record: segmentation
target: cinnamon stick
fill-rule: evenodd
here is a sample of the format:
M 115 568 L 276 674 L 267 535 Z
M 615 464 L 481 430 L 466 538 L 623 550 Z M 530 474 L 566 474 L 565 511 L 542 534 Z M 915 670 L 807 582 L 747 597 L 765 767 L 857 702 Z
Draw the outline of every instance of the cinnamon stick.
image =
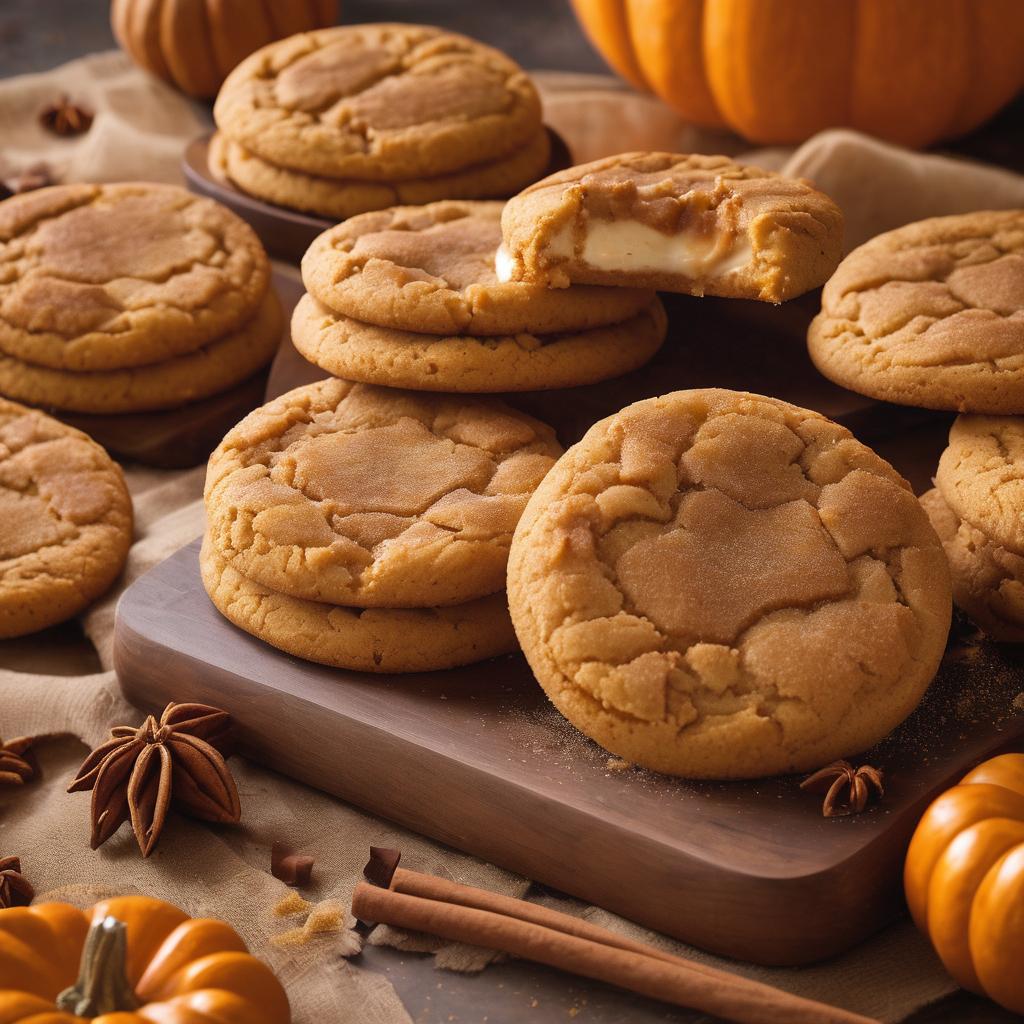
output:
M 353 895 L 353 914 L 363 922 L 382 923 L 512 954 L 686 1008 L 708 1013 L 742 1024 L 879 1024 L 871 1019 L 793 995 L 774 988 L 665 953 L 549 909 L 399 868 L 394 875 L 391 890 L 360 882 Z

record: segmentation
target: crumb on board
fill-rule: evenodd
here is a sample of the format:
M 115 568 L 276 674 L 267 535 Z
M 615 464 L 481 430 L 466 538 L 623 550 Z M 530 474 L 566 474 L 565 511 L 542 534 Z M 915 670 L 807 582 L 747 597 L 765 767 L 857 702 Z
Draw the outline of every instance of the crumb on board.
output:
M 629 770 L 633 767 L 632 763 L 621 758 L 615 757 L 609 757 L 606 762 L 606 767 L 609 771 L 622 772 Z
M 1012 702 L 1012 706 L 1016 711 L 1024 710 L 1024 691 L 1016 695 Z

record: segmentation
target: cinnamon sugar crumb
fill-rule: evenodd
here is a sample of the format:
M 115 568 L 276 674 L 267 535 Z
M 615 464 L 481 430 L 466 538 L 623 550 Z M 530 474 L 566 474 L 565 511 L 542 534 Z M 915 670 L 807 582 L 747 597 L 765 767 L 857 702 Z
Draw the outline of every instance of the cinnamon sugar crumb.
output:
M 273 909 L 274 915 L 282 917 L 295 915 L 308 912 L 313 906 L 310 902 L 301 897 L 297 892 L 291 890 Z
M 338 932 L 345 928 L 345 910 L 339 903 L 326 901 L 314 907 L 303 925 L 273 936 L 271 940 L 275 945 L 286 946 L 305 945 L 317 935 Z
M 607 771 L 621 772 L 629 770 L 633 767 L 632 763 L 623 759 L 615 757 L 608 757 L 606 764 Z

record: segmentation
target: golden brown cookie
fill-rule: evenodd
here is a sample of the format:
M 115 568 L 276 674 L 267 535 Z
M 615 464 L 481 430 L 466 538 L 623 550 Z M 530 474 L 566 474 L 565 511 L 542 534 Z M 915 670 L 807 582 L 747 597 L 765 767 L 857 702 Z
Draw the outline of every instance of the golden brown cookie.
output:
M 255 373 L 272 359 L 280 343 L 283 326 L 283 313 L 275 292 L 267 291 L 257 315 L 237 330 L 197 350 L 157 363 L 121 370 L 78 372 L 60 370 L 34 365 L 10 356 L 0 356 L 0 394 L 38 406 L 85 413 L 115 413 L 148 411 L 172 408 L 225 391 Z
M 1024 557 L 997 545 L 981 531 L 958 518 L 937 489 L 932 489 L 922 496 L 921 502 L 943 544 L 950 566 L 954 601 L 979 627 L 996 640 L 1015 643 L 1024 642 Z
M 931 409 L 1000 414 L 1024 413 L 1024 210 L 974 213 L 924 220 L 875 237 L 846 257 L 822 293 L 822 310 L 809 327 L 808 341 L 811 357 L 821 373 L 848 389 L 885 401 Z
M 940 542 L 908 484 L 880 457 L 823 416 L 773 399 L 722 390 L 697 390 L 641 401 L 598 423 L 561 458 L 530 500 L 512 542 L 507 585 L 513 622 L 531 668 L 558 709 L 581 730 L 627 761 L 686 777 L 737 778 L 805 770 L 866 749 L 912 712 L 939 666 L 952 613 L 949 572 Z
M 399 24 L 365 24 L 299 34 L 264 47 L 241 62 L 227 78 L 217 98 L 213 114 L 220 131 L 266 161 L 279 166 L 326 177 L 390 180 L 430 177 L 495 160 L 513 153 L 536 135 L 541 124 L 539 96 L 525 72 L 506 56 L 469 38 L 430 27 Z
M 434 177 L 390 182 L 331 178 L 307 174 L 272 164 L 249 152 L 239 144 L 217 133 L 211 142 L 209 163 L 219 170 L 219 175 L 250 195 L 281 206 L 336 219 L 343 219 L 399 204 L 418 205 L 449 198 L 482 199 L 507 197 L 541 176 L 549 166 L 550 138 L 546 130 L 541 129 L 519 149 L 503 158 Z
M 504 593 L 497 593 L 465 604 L 433 609 L 358 609 L 302 600 L 275 592 L 241 575 L 220 557 L 207 537 L 199 559 L 204 586 L 217 609 L 235 625 L 275 647 L 297 657 L 338 668 L 379 673 L 422 672 L 456 667 L 510 652 L 517 647 Z
M 643 312 L 621 323 L 577 332 L 544 335 L 522 334 L 507 336 L 436 336 L 373 326 L 332 312 L 307 293 L 296 306 L 291 323 L 293 345 L 308 360 L 337 376 L 356 381 L 417 390 L 474 393 L 529 391 L 573 387 L 620 376 L 647 363 L 661 347 L 667 332 L 667 317 L 657 297 Z
M 836 267 L 842 248 L 842 213 L 831 199 L 805 181 L 738 164 L 725 157 L 655 153 L 627 153 L 571 168 L 540 180 L 509 201 L 502 216 L 503 245 L 499 255 L 498 276 L 503 281 L 532 281 L 560 289 L 572 284 L 615 285 L 781 302 L 823 284 Z
M 58 370 L 117 370 L 155 363 L 190 353 L 241 327 L 258 309 L 269 287 L 269 262 L 253 229 L 223 206 L 174 186 L 150 183 L 107 185 L 62 185 L 21 194 L 0 202 L 0 351 L 21 361 Z
M 210 459 L 205 493 L 209 534 L 218 554 L 243 575 L 266 587 L 302 599 L 354 606 L 423 608 L 463 603 L 504 590 L 508 549 L 514 529 L 530 495 L 562 451 L 551 428 L 496 401 L 417 394 L 330 379 L 293 390 L 250 414 L 229 432 Z
M 964 520 L 991 538 L 996 545 L 1024 555 L 1024 417 L 960 415 L 950 430 L 948 445 L 940 459 L 935 482 L 945 501 L 959 519 Z
M 122 569 L 132 539 L 132 507 L 121 470 L 101 447 L 84 434 L 39 412 L 0 398 L 0 637 L 7 638 L 35 632 L 76 615 L 108 589 Z
M 557 290 L 522 282 L 499 283 L 495 273 L 495 253 L 501 240 L 502 203 L 445 201 L 422 207 L 399 207 L 355 217 L 326 231 L 313 242 L 302 261 L 303 280 L 309 292 L 330 309 L 366 323 L 402 330 L 443 335 L 465 334 L 478 335 L 544 334 L 583 330 L 624 321 L 651 305 L 654 295 L 650 289 L 580 287 Z

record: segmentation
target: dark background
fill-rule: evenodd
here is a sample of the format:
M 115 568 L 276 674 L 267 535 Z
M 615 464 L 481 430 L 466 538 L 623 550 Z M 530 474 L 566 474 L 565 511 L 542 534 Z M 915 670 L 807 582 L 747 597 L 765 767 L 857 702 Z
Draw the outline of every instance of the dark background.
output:
M 665 1007 L 622 992 L 518 961 L 490 967 L 480 975 L 467 976 L 435 971 L 430 960 L 389 950 L 370 948 L 361 958 L 362 966 L 388 975 L 417 1024 L 522 1024 L 547 1024 L 572 1020 L 585 1024 L 703 1024 L 711 1018 Z M 599 72 L 607 69 L 580 32 L 566 0 L 341 0 L 341 16 L 345 22 L 398 20 L 443 25 L 499 47 L 528 68 Z M 0 77 L 43 70 L 84 54 L 116 46 L 109 27 L 107 0 L 0 0 Z M 1024 170 L 1024 100 L 1020 99 L 989 125 L 949 148 L 960 153 Z M 954 1021 L 964 1024 L 999 1024 L 1020 1019 L 980 999 L 960 993 L 912 1016 L 905 1024 Z

